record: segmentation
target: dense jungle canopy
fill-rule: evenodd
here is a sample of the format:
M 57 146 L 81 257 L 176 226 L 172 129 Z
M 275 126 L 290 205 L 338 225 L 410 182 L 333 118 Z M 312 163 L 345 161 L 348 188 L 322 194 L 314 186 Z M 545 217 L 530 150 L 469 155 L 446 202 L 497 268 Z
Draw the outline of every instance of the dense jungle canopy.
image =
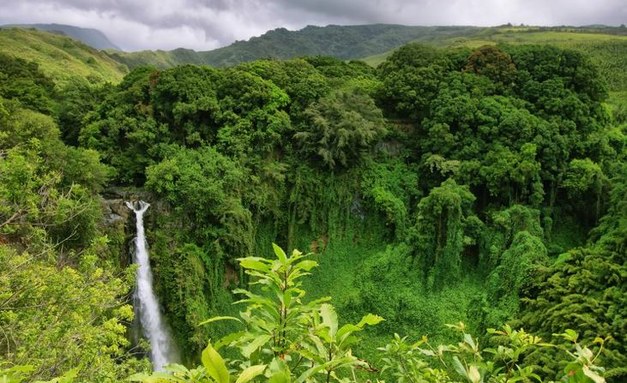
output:
M 129 265 L 128 245 L 133 234 L 132 219 L 112 219 L 107 199 L 148 198 L 153 205 L 146 218 L 156 289 L 182 357 L 178 381 L 229 381 L 229 375 L 247 379 L 290 381 L 366 380 L 449 382 L 510 381 L 561 378 L 578 356 L 576 381 L 602 381 L 601 374 L 609 383 L 627 379 L 627 92 L 584 52 L 553 45 L 503 44 L 444 48 L 412 43 L 395 50 L 376 69 L 362 62 L 310 55 L 289 60 L 262 59 L 222 68 L 184 65 L 161 69 L 139 65 L 115 83 L 78 75 L 57 82 L 42 70 L 43 64 L 0 52 L 0 380 L 9 382 L 44 380 L 61 376 L 59 382 L 117 382 L 137 373 L 149 374 L 148 345 L 132 336 L 134 267 Z M 278 327 L 270 327 L 272 312 L 263 311 L 268 300 L 278 299 L 294 316 L 279 316 Z M 464 341 L 458 346 L 427 348 L 427 344 L 456 343 L 461 330 Z M 164 376 L 135 375 L 135 380 L 170 381 Z M 577 342 L 574 360 L 562 348 Z M 214 316 L 240 317 L 198 325 Z M 527 332 L 554 344 L 554 347 L 533 347 L 541 342 Z M 265 297 L 261 286 L 284 295 Z M 228 341 L 218 342 L 226 334 L 243 330 Z M 246 308 L 232 302 L 248 298 Z M 338 330 L 338 323 L 356 323 Z

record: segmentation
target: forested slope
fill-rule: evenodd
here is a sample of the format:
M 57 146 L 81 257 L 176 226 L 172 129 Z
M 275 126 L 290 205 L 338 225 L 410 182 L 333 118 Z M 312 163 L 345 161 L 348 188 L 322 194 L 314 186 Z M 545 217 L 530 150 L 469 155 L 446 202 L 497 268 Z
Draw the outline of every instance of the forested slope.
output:
M 54 82 L 40 71 L 37 64 L 0 54 L 0 196 L 0 334 L 0 375 L 4 381 L 34 381 L 66 373 L 73 377 L 79 369 L 81 381 L 116 381 L 147 364 L 130 354 L 131 346 L 125 332 L 134 314 L 127 295 L 133 285 L 133 272 L 120 269 L 119 241 L 124 241 L 123 229 L 109 230 L 103 226 L 103 213 L 99 195 L 109 178 L 112 169 L 100 162 L 100 154 L 90 149 L 67 146 L 61 139 L 59 121 L 64 119 L 64 103 L 68 95 L 60 96 Z M 91 88 L 83 87 L 84 94 L 90 94 Z
M 110 185 L 138 188 L 156 202 L 146 221 L 156 286 L 186 365 L 207 365 L 196 371 L 205 379 L 220 358 L 205 346 L 238 327 L 235 320 L 198 324 L 215 315 L 237 315 L 241 308 L 230 303 L 247 293 L 254 312 L 264 305 L 265 299 L 250 296 L 261 292 L 234 291 L 235 288 L 249 288 L 256 275 L 285 292 L 288 284 L 280 285 L 286 262 L 301 262 L 277 253 L 276 261 L 270 256 L 273 242 L 288 250 L 296 248 L 314 253 L 310 257 L 321 265 L 317 270 L 312 262 L 300 266 L 293 304 L 300 304 L 301 286 L 314 298 L 330 295 L 335 306 L 309 306 L 296 313 L 324 325 L 314 338 L 336 346 L 340 357 L 329 362 L 316 357 L 320 344 L 294 343 L 295 348 L 271 336 L 273 331 L 254 321 L 257 315 L 240 316 L 249 325 L 234 344 L 247 362 L 232 365 L 233 372 L 260 362 L 267 376 L 302 369 L 298 356 L 312 361 L 311 379 L 355 378 L 345 366 L 358 366 L 349 348 L 330 338 L 338 331 L 337 321 L 355 323 L 345 334 L 364 330 L 354 352 L 367 359 L 357 378 L 394 380 L 406 373 L 426 381 L 486 380 L 507 374 L 536 374 L 544 380 L 567 375 L 570 357 L 558 348 L 530 347 L 541 341 L 507 330 L 497 334 L 517 343 L 516 352 L 498 348 L 500 338 L 481 335 L 505 323 L 524 327 L 559 345 L 576 339 L 566 330 L 574 328 L 579 334 L 579 364 L 583 380 L 605 374 L 614 383 L 625 379 L 626 115 L 606 107 L 609 86 L 589 57 L 577 51 L 547 45 L 502 45 L 440 49 L 411 43 L 393 53 L 378 67 L 321 56 L 283 61 L 259 60 L 226 68 L 186 65 L 165 69 L 136 67 L 117 85 L 58 87 L 36 64 L 4 55 L 0 69 L 0 328 L 9 335 L 0 341 L 1 360 L 9 366 L 33 364 L 29 378 L 52 378 L 77 367 L 77 381 L 113 381 L 145 369 L 144 344 L 134 347 L 123 334 L 132 314 L 128 306 L 133 268 L 126 268 L 119 253 L 124 234 L 106 224 L 97 194 Z M 394 332 L 416 339 L 427 333 L 433 342 L 456 342 L 458 333 L 444 324 L 465 321 L 463 345 L 411 354 Z M 480 362 L 477 341 L 498 349 L 491 364 Z M 300 336 L 304 319 L 280 339 Z M 383 360 L 376 348 L 389 343 Z M 391 364 L 407 359 L 413 369 Z M 268 257 L 267 260 L 240 260 L 249 256 Z M 444 368 L 435 354 L 443 354 Z
M 309 26 L 297 31 L 289 31 L 284 28 L 279 28 L 245 41 L 238 41 L 228 46 L 209 51 L 197 52 L 185 49 L 177 49 L 172 51 L 110 52 L 112 57 L 132 68 L 141 65 L 154 65 L 160 68 L 164 68 L 182 64 L 202 64 L 214 66 L 229 66 L 258 59 L 274 58 L 279 59 L 288 59 L 297 57 L 318 55 L 331 56 L 343 59 L 355 59 L 383 53 L 413 40 L 428 42 L 437 42 L 453 37 L 473 35 L 479 32 L 482 28 L 472 27 L 429 27 L 380 24 L 350 26 L 330 25 L 323 27 Z
M 448 340 L 444 323 L 463 319 L 479 331 L 517 317 L 521 313 L 520 296 L 537 266 L 550 266 L 562 252 L 585 244 L 586 232 L 595 227 L 610 205 L 609 193 L 625 174 L 615 165 L 624 161 L 624 130 L 603 108 L 608 88 L 595 67 L 580 53 L 547 46 L 518 46 L 444 50 L 409 44 L 374 71 L 363 64 L 321 58 L 287 61 L 259 61 L 223 70 L 186 66 L 163 71 L 136 69 L 82 129 L 80 142 L 103 153 L 103 158 L 118 169 L 118 182 L 144 185 L 172 205 L 173 212 L 155 233 L 155 263 L 160 270 L 160 290 L 184 348 L 201 350 L 210 330 L 194 327 L 193 322 L 226 309 L 219 285 L 223 268 L 238 268 L 234 258 L 252 255 L 274 240 L 286 247 L 312 248 L 320 254 L 321 274 L 330 271 L 336 278 L 318 277 L 309 284 L 316 294 L 337 296 L 339 312 L 350 318 L 367 310 L 387 318 L 371 338 L 400 329 L 413 334 L 427 333 Z M 614 329 L 594 326 L 588 332 L 614 336 L 612 350 L 620 349 L 620 325 Z M 621 367 L 622 357 L 616 356 L 609 364 Z M 607 303 L 620 311 L 620 302 Z

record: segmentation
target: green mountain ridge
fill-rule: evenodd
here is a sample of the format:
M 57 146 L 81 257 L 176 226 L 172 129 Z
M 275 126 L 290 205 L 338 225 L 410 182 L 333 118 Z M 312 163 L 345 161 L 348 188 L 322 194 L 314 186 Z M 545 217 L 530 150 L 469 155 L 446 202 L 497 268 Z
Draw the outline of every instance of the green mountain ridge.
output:
M 323 27 L 309 26 L 297 31 L 290 31 L 284 28 L 271 30 L 260 36 L 251 38 L 246 41 L 237 41 L 228 46 L 209 51 L 198 51 L 182 48 L 169 51 L 162 50 L 133 52 L 107 51 L 113 58 L 132 68 L 143 65 L 152 65 L 162 69 L 183 64 L 202 64 L 219 67 L 229 66 L 264 58 L 279 59 L 287 59 L 306 56 L 332 56 L 343 60 L 362 59 L 375 67 L 395 49 L 409 42 L 415 42 L 442 47 L 449 46 L 463 46 L 476 47 L 487 44 L 504 43 L 551 43 L 568 48 L 584 49 L 593 44 L 603 42 L 612 42 L 624 45 L 627 40 L 627 29 L 620 27 L 598 26 L 572 27 L 568 26 L 550 27 L 535 27 L 523 26 L 515 27 L 508 25 L 493 27 L 459 26 L 411 26 L 386 24 L 348 26 L 330 25 Z
M 609 84 L 610 90 L 616 92 L 627 88 L 627 76 L 622 70 L 627 50 L 627 29 L 623 27 L 595 26 L 571 27 L 567 26 L 551 27 L 509 26 L 486 27 L 464 26 L 410 26 L 387 24 L 357 25 L 353 26 L 330 25 L 323 27 L 309 26 L 297 31 L 290 31 L 284 28 L 271 30 L 258 37 L 253 37 L 246 41 L 237 41 L 228 46 L 209 51 L 195 51 L 191 49 L 179 48 L 168 51 L 163 50 L 131 52 L 125 52 L 84 37 L 90 34 L 107 39 L 100 31 L 55 24 L 35 24 L 38 29 L 60 30 L 68 36 L 82 40 L 84 44 L 104 51 L 98 52 L 92 49 L 87 55 L 94 55 L 95 61 L 106 61 L 105 67 L 112 67 L 112 60 L 131 69 L 143 65 L 149 65 L 164 69 L 184 64 L 207 65 L 217 67 L 230 66 L 265 58 L 276 59 L 287 59 L 306 56 L 330 56 L 344 60 L 360 59 L 373 66 L 377 66 L 396 49 L 409 42 L 414 42 L 441 47 L 460 47 L 475 48 L 483 45 L 504 44 L 548 43 L 565 48 L 578 50 L 590 55 L 592 59 L 601 69 Z M 58 60 L 61 54 L 38 48 L 32 38 L 36 35 L 31 32 L 28 41 L 21 40 L 21 46 L 14 47 L 14 42 L 2 41 L 1 51 L 16 54 L 25 59 L 43 63 L 47 61 L 46 57 Z M 118 82 L 122 76 L 111 76 L 110 70 L 100 71 L 109 81 Z M 44 37 L 46 32 L 41 32 L 40 39 L 50 42 L 55 37 Z M 126 69 L 119 66 L 114 72 L 125 73 Z M 61 43 L 59 39 L 55 45 L 71 45 L 68 41 Z M 27 47 L 35 47 L 30 53 L 22 52 Z M 65 71 L 62 66 L 59 74 L 62 78 Z M 84 61 L 90 59 L 81 54 Z M 84 67 L 79 73 L 87 73 Z M 64 38 L 57 34 L 56 38 Z
M 60 33 L 80 41 L 89 46 L 99 50 L 110 49 L 121 50 L 119 47 L 109 40 L 107 36 L 101 31 L 93 28 L 84 28 L 70 25 L 51 23 L 53 24 L 15 24 L 3 25 L 0 28 L 33 28 L 38 30 L 56 33 Z
M 181 48 L 171 51 L 152 51 L 130 52 L 109 51 L 110 55 L 115 59 L 126 64 L 131 68 L 142 65 L 154 65 L 160 68 L 165 68 L 180 64 L 204 64 L 214 66 L 228 66 L 263 58 L 284 59 L 305 56 L 324 55 L 347 60 L 365 57 L 385 52 L 409 42 L 417 40 L 426 42 L 460 36 L 469 36 L 480 32 L 484 28 L 465 26 L 439 26 L 433 27 L 384 24 L 349 26 L 330 25 L 323 27 L 309 26 L 297 31 L 290 31 L 284 28 L 273 29 L 258 37 L 253 37 L 246 41 L 238 41 L 228 46 L 209 51 L 198 52 Z

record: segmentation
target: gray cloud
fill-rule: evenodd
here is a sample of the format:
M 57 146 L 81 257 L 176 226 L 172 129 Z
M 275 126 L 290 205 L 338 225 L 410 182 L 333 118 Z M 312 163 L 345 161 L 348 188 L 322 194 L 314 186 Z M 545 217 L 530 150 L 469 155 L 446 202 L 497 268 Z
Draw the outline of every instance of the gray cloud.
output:
M 113 0 L 0 0 L 0 23 L 61 23 L 100 29 L 116 44 L 126 50 L 190 48 L 198 50 L 207 50 L 227 45 L 235 40 L 243 40 L 278 27 L 298 29 L 308 25 L 386 23 L 413 25 L 497 25 L 509 22 L 516 24 L 547 25 L 621 24 L 627 22 L 627 2 L 621 0 L 373 0 Z

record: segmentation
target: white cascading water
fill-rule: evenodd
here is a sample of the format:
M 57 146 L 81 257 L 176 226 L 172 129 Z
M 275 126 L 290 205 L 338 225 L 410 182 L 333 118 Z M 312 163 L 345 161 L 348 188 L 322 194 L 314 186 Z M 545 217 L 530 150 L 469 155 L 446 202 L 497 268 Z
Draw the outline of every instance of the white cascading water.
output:
M 150 205 L 142 200 L 136 203 L 126 202 L 127 207 L 135 212 L 136 216 L 136 223 L 137 235 L 135 239 L 135 253 L 132 260 L 139 265 L 136 273 L 137 279 L 137 284 L 135 292 L 135 299 L 139 306 L 138 308 L 141 324 L 144 334 L 149 341 L 151 348 L 150 357 L 155 371 L 160 371 L 165 364 L 171 363 L 174 353 L 170 335 L 162 317 L 159 304 L 156 296 L 153 290 L 153 281 L 143 223 L 143 215 Z

